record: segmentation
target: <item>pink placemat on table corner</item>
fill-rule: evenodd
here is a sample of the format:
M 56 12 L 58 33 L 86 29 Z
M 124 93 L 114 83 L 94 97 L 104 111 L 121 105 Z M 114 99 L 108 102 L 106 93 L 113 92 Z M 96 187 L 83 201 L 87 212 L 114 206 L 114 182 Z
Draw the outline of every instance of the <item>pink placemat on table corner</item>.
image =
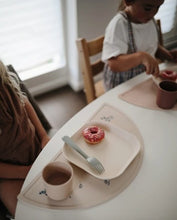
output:
M 45 208 L 52 209 L 71 209 L 86 208 L 90 207 L 95 206 L 104 202 L 111 199 L 119 194 L 128 187 L 128 186 L 134 179 L 138 173 L 140 169 L 142 163 L 144 150 L 143 140 L 139 131 L 135 124 L 125 114 L 121 112 L 117 109 L 109 105 L 105 104 L 97 111 L 89 121 L 101 121 L 107 123 L 111 123 L 119 126 L 135 135 L 138 139 L 140 143 L 141 148 L 139 153 L 123 173 L 123 174 L 116 178 L 109 180 L 101 180 L 94 177 L 83 170 L 72 164 L 74 172 L 74 189 L 71 195 L 67 199 L 60 201 L 55 201 L 50 199 L 47 195 L 41 177 L 41 173 L 19 194 L 18 199 L 23 202 L 27 203 L 29 205 Z M 62 151 L 60 151 L 53 160 L 65 161 L 69 163 L 65 158 Z
M 135 86 L 129 90 L 119 95 L 120 98 L 125 101 L 131 104 L 149 109 L 156 110 L 164 110 L 160 108 L 156 105 L 157 84 L 156 86 L 155 82 L 151 79 L 153 78 L 150 78 Z M 177 110 L 177 104 L 171 109 L 173 110 Z

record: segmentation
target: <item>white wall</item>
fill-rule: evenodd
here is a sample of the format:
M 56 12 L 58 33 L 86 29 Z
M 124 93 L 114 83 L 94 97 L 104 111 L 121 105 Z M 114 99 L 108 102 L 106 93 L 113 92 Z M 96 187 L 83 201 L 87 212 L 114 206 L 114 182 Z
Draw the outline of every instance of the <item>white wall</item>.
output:
M 77 10 L 78 32 L 78 37 L 83 37 L 88 39 L 92 38 L 105 33 L 104 32 L 106 27 L 111 18 L 116 14 L 118 6 L 118 0 L 78 0 L 77 3 Z
M 73 27 L 74 29 L 74 24 L 77 31 L 77 36 L 74 34 L 75 35 L 73 41 L 70 38 L 70 48 L 67 50 L 69 54 L 73 54 L 74 56 L 70 56 L 69 62 L 70 70 L 70 76 L 69 74 L 70 79 L 69 82 L 71 86 L 74 90 L 79 90 L 82 86 L 82 79 L 80 71 L 79 66 L 77 51 L 76 45 L 75 42 L 76 38 L 82 37 L 87 38 L 85 39 L 90 39 L 98 36 L 104 34 L 106 26 L 110 20 L 117 12 L 118 5 L 120 0 L 77 0 L 76 2 L 77 18 L 76 24 L 73 23 Z M 74 18 L 70 18 L 69 22 L 73 22 Z M 72 38 L 73 35 L 69 34 L 69 38 L 70 36 Z M 73 46 L 71 42 L 71 40 L 73 42 Z M 75 57 L 76 54 L 77 57 Z

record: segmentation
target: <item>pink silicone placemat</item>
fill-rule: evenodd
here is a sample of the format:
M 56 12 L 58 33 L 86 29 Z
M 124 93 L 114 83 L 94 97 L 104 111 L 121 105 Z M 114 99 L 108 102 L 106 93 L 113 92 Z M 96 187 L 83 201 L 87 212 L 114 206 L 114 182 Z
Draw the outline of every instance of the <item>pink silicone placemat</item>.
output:
M 151 78 L 150 78 L 135 86 L 131 89 L 119 95 L 120 98 L 125 101 L 131 104 L 149 109 L 156 110 L 163 110 L 156 105 L 156 100 L 157 86 Z M 171 109 L 173 110 L 177 110 L 177 104 Z
M 86 208 L 98 205 L 107 201 L 111 199 L 116 196 L 128 187 L 128 186 L 134 179 L 138 173 L 142 164 L 144 148 L 143 147 L 143 141 L 140 133 L 136 126 L 125 114 L 121 112 L 117 109 L 109 105 L 105 104 L 97 111 L 89 121 L 99 121 L 110 124 L 117 125 L 122 128 L 135 135 L 138 139 L 140 143 L 140 150 L 138 154 L 135 158 L 122 174 L 118 177 L 114 179 L 109 180 L 109 179 L 102 180 L 98 179 L 72 164 L 71 164 L 74 170 L 74 189 L 71 195 L 67 199 L 60 201 L 55 201 L 50 199 L 47 195 L 44 187 L 42 182 L 41 173 L 20 193 L 18 197 L 19 200 L 27 203 L 30 205 L 37 206 L 50 209 L 71 209 Z M 63 152 L 60 151 L 53 160 L 67 161 L 63 155 Z

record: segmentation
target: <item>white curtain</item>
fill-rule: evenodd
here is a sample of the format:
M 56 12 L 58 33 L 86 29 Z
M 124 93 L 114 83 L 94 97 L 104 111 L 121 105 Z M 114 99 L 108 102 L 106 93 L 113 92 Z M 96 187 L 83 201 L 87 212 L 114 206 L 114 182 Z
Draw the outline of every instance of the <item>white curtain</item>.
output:
M 31 0 L 27 1 L 23 0 L 0 0 L 0 59 L 6 64 L 13 64 L 16 70 L 21 71 L 27 70 L 41 65 L 46 63 L 50 63 L 54 61 L 58 63 L 58 66 L 62 66 L 65 62 L 64 47 L 62 18 L 60 0 Z

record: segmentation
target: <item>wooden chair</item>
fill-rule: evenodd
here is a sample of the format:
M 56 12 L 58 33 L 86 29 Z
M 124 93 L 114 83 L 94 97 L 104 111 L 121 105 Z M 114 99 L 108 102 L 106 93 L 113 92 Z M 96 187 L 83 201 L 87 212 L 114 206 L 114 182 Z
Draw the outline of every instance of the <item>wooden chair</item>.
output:
M 157 19 L 156 21 L 158 32 L 159 37 L 158 35 L 159 39 L 159 44 L 162 46 L 164 46 L 163 41 L 163 36 L 161 27 L 161 23 L 160 19 Z
M 105 92 L 103 84 L 103 80 L 96 82 L 95 81 L 94 77 L 99 74 L 103 71 L 104 63 L 99 59 L 93 62 L 92 61 L 92 57 L 102 52 L 102 51 L 104 36 L 99 37 L 88 41 L 84 38 L 80 38 L 76 40 L 78 51 L 80 63 L 83 78 L 84 86 L 84 91 L 86 96 L 87 102 L 88 103 L 92 102 L 95 99 L 101 95 Z M 159 42 L 163 47 L 163 39 L 160 20 L 156 20 L 158 32 L 159 34 Z M 159 64 L 160 63 L 164 61 L 158 59 Z
M 77 40 L 76 41 L 77 47 L 78 49 L 79 57 L 81 68 L 83 78 L 84 86 L 84 91 L 86 96 L 87 102 L 88 103 L 92 102 L 95 99 L 101 95 L 105 92 L 103 84 L 103 80 L 102 80 L 95 82 L 95 76 L 99 74 L 103 71 L 104 65 L 100 58 L 95 61 L 92 61 L 93 57 L 94 56 L 100 54 L 102 51 L 104 36 L 101 36 L 97 38 L 89 41 L 88 42 L 85 38 L 81 38 Z
M 156 22 L 158 34 L 159 44 L 160 46 L 164 47 L 163 38 L 162 30 L 161 27 L 161 23 L 160 19 L 157 19 Z M 164 59 L 160 58 L 156 58 L 156 60 L 157 60 L 159 64 L 164 62 Z M 158 56 L 157 52 L 156 55 Z

